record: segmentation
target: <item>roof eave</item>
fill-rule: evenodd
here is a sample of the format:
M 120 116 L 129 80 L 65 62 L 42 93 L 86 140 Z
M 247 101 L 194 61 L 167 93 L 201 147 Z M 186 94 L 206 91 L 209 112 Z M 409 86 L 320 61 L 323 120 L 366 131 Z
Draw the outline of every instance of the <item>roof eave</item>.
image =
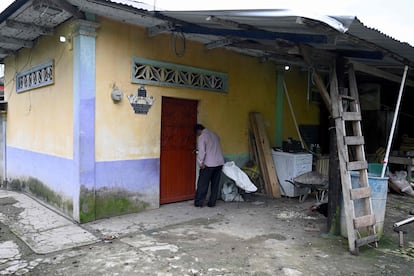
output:
M 14 13 L 19 9 L 30 0 L 17 0 L 11 3 L 4 11 L 0 13 L 0 23 L 4 22 L 6 20 Z

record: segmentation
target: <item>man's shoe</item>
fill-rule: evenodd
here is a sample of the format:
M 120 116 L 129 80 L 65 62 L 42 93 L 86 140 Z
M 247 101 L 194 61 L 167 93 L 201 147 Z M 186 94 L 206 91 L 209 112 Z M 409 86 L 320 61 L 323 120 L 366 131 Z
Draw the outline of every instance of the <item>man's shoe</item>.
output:
M 215 204 L 208 203 L 207 206 L 210 207 L 215 207 Z
M 194 204 L 195 208 L 196 207 L 202 208 L 204 206 L 201 204 Z

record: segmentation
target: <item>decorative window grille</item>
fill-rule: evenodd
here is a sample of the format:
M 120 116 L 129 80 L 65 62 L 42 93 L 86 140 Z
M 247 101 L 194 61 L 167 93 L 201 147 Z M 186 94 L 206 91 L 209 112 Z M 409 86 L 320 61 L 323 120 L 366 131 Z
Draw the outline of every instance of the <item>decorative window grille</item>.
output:
M 19 93 L 29 90 L 53 84 L 54 82 L 54 68 L 53 61 L 51 60 L 33 67 L 28 70 L 18 73 L 16 77 L 16 92 Z
M 193 67 L 157 61 L 148 59 L 134 57 L 132 63 L 132 83 L 149 84 L 174 87 L 182 87 L 207 90 L 224 93 L 228 92 L 228 77 L 226 73 L 214 71 Z

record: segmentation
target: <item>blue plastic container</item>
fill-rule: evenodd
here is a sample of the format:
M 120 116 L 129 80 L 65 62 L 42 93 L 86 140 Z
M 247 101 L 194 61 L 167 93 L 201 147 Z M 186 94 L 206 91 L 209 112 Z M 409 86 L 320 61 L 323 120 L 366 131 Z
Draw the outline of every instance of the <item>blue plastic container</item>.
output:
M 376 230 L 379 238 L 381 238 L 383 231 L 387 197 L 388 187 L 388 177 L 381 178 L 380 175 L 369 174 L 368 179 L 369 185 L 371 189 L 371 199 L 373 211 L 375 215 L 376 221 Z M 343 201 L 341 201 L 341 209 L 340 224 L 341 236 L 347 237 L 346 223 L 344 211 L 343 206 Z M 364 212 L 363 200 L 354 200 L 354 206 L 356 217 L 363 216 Z M 360 184 L 359 173 L 354 173 L 354 171 L 351 175 L 351 183 L 353 188 L 359 188 Z M 363 231 L 364 229 L 359 230 L 362 235 L 367 235 Z

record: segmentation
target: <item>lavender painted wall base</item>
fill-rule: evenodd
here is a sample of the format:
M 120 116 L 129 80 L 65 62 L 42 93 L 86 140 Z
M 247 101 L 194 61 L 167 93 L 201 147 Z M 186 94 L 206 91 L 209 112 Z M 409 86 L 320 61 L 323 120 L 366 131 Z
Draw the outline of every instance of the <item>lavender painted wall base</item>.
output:
M 42 193 L 46 190 L 48 195 L 36 195 L 48 201 L 51 193 L 53 197 L 50 203 L 61 208 L 71 216 L 74 211 L 72 203 L 80 202 L 80 223 L 106 217 L 145 210 L 159 207 L 160 174 L 160 160 L 156 158 L 152 159 L 130 160 L 95 162 L 94 187 L 79 184 L 74 160 L 12 147 L 7 147 L 7 157 L 8 179 L 19 183 L 30 184 L 31 190 L 39 186 Z M 81 193 L 76 192 L 81 186 Z M 55 202 L 57 197 L 60 202 Z
M 114 161 L 96 162 L 95 169 L 95 182 L 97 190 L 103 187 L 121 189 L 130 192 L 139 193 L 142 200 L 149 203 L 150 208 L 159 208 L 160 174 L 160 162 L 159 158 L 154 158 L 152 159 L 126 160 Z
M 45 184 L 54 191 L 68 197 L 72 197 L 73 193 L 73 160 L 56 156 L 16 148 L 8 146 L 6 149 L 7 153 L 7 179 L 14 179 L 16 178 L 21 179 L 32 177 L 37 179 Z

